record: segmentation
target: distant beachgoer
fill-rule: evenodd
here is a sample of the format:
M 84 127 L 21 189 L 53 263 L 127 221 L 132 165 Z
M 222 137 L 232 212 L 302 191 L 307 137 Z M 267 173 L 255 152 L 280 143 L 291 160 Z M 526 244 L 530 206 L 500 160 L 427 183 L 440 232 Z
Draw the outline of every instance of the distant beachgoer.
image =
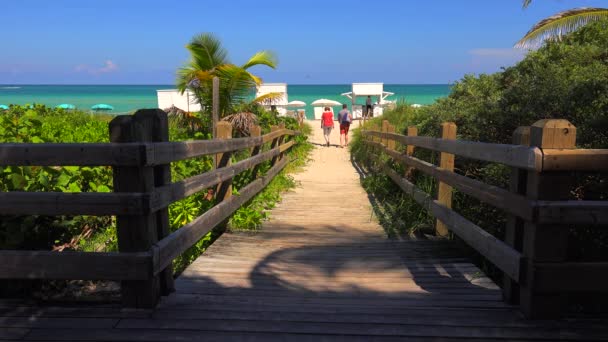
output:
M 371 96 L 368 95 L 366 101 L 366 111 L 365 115 L 369 117 L 369 116 L 373 116 L 373 112 L 372 101 Z
M 327 147 L 331 146 L 330 145 L 330 135 L 332 130 L 334 126 L 334 120 L 333 113 L 331 112 L 329 107 L 325 107 L 321 117 L 321 127 L 323 130 L 323 132 Z
M 348 146 L 348 134 L 350 125 L 352 121 L 352 115 L 348 110 L 346 104 L 343 104 L 342 109 L 338 114 L 338 119 L 340 126 L 340 147 Z

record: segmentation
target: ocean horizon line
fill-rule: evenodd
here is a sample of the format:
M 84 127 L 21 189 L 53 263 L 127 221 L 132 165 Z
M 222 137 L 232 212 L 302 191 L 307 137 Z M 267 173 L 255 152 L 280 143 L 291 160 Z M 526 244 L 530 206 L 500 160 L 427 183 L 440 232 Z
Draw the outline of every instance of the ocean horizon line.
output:
M 30 83 L 22 83 L 24 84 L 16 83 L 8 83 L 6 84 L 0 84 L 0 87 L 25 86 L 176 86 L 171 84 L 155 83 L 139 84 L 133 83 L 101 84 L 86 83 L 81 84 L 77 83 L 42 83 L 38 84 Z M 431 86 L 433 85 L 440 86 L 451 85 L 454 83 L 394 83 L 372 82 L 361 82 L 339 83 L 300 83 L 278 82 L 266 82 L 269 83 L 285 83 L 288 85 L 295 85 L 318 86 L 338 86 L 349 85 L 355 83 L 382 83 L 387 86 L 396 85 L 403 85 L 407 86 L 418 85 L 427 85 Z

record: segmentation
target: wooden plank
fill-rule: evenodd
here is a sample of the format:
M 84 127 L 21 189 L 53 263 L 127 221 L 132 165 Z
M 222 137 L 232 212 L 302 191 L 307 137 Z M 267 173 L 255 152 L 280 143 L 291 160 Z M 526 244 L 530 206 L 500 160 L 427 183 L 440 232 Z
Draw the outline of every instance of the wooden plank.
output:
M 415 200 L 435 217 L 442 220 L 452 231 L 466 242 L 470 246 L 479 252 L 485 257 L 513 279 L 519 279 L 520 273 L 520 264 L 522 260 L 521 254 L 484 230 L 436 201 L 432 200 L 430 196 L 410 182 L 400 176 L 386 165 L 384 171 L 403 191 L 412 196 Z
M 210 171 L 200 175 L 194 176 L 178 182 L 173 183 L 169 185 L 157 188 L 152 195 L 152 201 L 151 205 L 152 211 L 206 189 L 226 180 L 230 179 L 239 173 L 263 162 L 271 159 L 280 154 L 280 149 L 276 148 L 240 161 L 227 167 Z
M 279 150 L 281 154 L 282 153 L 286 151 L 290 148 L 296 143 L 294 142 L 296 141 L 292 140 L 290 142 L 284 143 L 279 146 Z
M 46 143 L 42 144 L 24 143 L 2 143 L 0 146 L 0 166 L 61 166 L 102 166 L 107 165 L 111 166 L 122 165 L 140 165 L 146 162 L 147 156 L 146 146 L 138 143 L 125 144 L 103 143 Z
M 608 171 L 608 149 L 543 149 L 543 171 L 557 171 L 561 170 L 566 171 L 591 171 L 595 172 L 602 171 Z
M 544 201 L 541 200 L 532 202 L 536 211 L 536 222 L 539 224 L 581 224 L 604 225 L 608 224 L 608 201 Z
M 17 251 L 1 250 L 0 255 L 0 278 L 5 279 L 65 279 L 96 280 L 141 280 L 150 279 L 152 272 L 152 260 L 150 252 L 126 253 L 102 253 L 33 251 Z
M 51 192 L 15 192 L 0 192 L 0 214 L 7 215 L 94 215 L 98 216 L 111 215 L 141 215 L 150 211 L 150 201 L 149 197 L 141 193 L 73 193 Z
M 553 293 L 562 294 L 566 292 L 605 292 L 608 287 L 608 262 L 583 262 L 579 263 L 573 262 L 565 263 L 538 263 L 534 264 L 535 272 L 534 290 L 539 292 L 546 293 Z
M 156 143 L 149 145 L 152 150 L 152 155 L 147 165 L 163 164 L 176 161 L 214 154 L 230 152 L 250 148 L 262 144 L 264 140 L 260 137 L 247 137 L 243 138 L 238 138 L 227 140 L 198 140 L 179 142 Z
M 529 200 L 523 196 L 515 194 L 501 188 L 484 183 L 452 172 L 446 171 L 432 164 L 414 157 L 407 156 L 395 151 L 384 149 L 383 151 L 395 160 L 401 163 L 417 169 L 455 188 L 460 191 L 498 208 L 531 221 L 534 217 L 534 202 Z M 369 142 L 368 144 L 381 147 L 378 143 Z
M 190 247 L 195 243 L 214 227 L 228 217 L 244 203 L 250 199 L 267 185 L 278 172 L 284 168 L 289 159 L 284 159 L 270 169 L 266 175 L 251 183 L 239 191 L 239 195 L 230 198 L 213 207 L 203 214 L 188 224 L 182 227 L 167 237 L 157 243 L 156 248 L 158 248 L 159 258 L 159 267 L 164 268 L 171 264 L 173 259 Z
M 436 198 L 438 203 L 450 209 L 452 205 L 452 188 L 450 185 L 440 181 L 438 185 Z M 439 166 L 442 170 L 453 173 L 454 167 L 454 155 L 449 153 L 441 152 L 439 160 Z M 456 132 L 457 128 L 455 123 L 451 122 L 446 122 L 441 124 L 441 135 L 442 139 L 452 140 L 456 140 Z M 437 219 L 435 226 L 435 234 L 439 236 L 448 236 L 448 228 L 441 220 Z
M 399 134 L 368 131 L 362 131 L 362 134 L 371 136 L 380 137 L 384 135 L 388 138 L 393 139 L 400 143 L 408 145 L 413 145 L 439 152 L 449 153 L 467 158 L 499 163 L 528 170 L 542 170 L 542 162 L 543 156 L 540 148 L 511 145 L 455 140 L 449 140 L 437 138 L 420 136 L 404 136 Z

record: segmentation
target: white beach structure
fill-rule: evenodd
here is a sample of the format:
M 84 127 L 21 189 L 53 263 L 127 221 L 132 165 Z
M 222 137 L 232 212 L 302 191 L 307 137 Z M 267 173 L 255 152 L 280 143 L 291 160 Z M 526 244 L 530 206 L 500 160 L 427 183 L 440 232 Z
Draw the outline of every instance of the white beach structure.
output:
M 287 112 L 288 98 L 287 87 L 287 83 L 264 83 L 257 87 L 256 98 L 271 93 L 279 93 L 283 95 L 272 99 L 263 103 L 264 107 L 268 110 L 270 110 L 271 106 L 275 106 L 280 116 L 285 116 Z
M 386 100 L 386 97 L 395 94 L 391 92 L 387 92 L 383 90 L 383 83 L 352 83 L 352 91 L 350 92 L 342 93 L 342 95 L 351 99 L 353 118 L 362 118 L 363 106 L 356 104 L 356 97 L 364 97 L 371 96 L 372 100 L 376 100 L 373 111 L 373 115 L 376 116 L 382 115 L 384 106 L 393 102 Z
M 157 90 L 157 94 L 158 108 L 163 109 L 163 110 L 174 106 L 182 110 L 189 112 L 197 112 L 201 110 L 201 107 L 193 93 L 189 90 L 188 90 L 182 94 L 176 89 L 164 89 L 162 90 Z

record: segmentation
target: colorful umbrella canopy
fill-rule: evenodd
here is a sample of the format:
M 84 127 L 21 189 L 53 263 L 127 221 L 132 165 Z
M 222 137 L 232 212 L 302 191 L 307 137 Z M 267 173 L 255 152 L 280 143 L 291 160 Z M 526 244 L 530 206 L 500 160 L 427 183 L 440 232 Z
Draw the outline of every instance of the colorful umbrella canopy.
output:
M 56 107 L 56 108 L 67 109 L 75 109 L 75 106 L 72 104 L 62 103 L 64 104 L 61 104 L 57 106 Z
M 8 110 L 10 108 L 6 105 L 2 104 L 0 104 L 0 109 L 4 110 Z
M 110 111 L 114 109 L 111 105 L 105 104 L 97 104 L 93 106 L 92 105 L 91 109 L 97 111 Z

